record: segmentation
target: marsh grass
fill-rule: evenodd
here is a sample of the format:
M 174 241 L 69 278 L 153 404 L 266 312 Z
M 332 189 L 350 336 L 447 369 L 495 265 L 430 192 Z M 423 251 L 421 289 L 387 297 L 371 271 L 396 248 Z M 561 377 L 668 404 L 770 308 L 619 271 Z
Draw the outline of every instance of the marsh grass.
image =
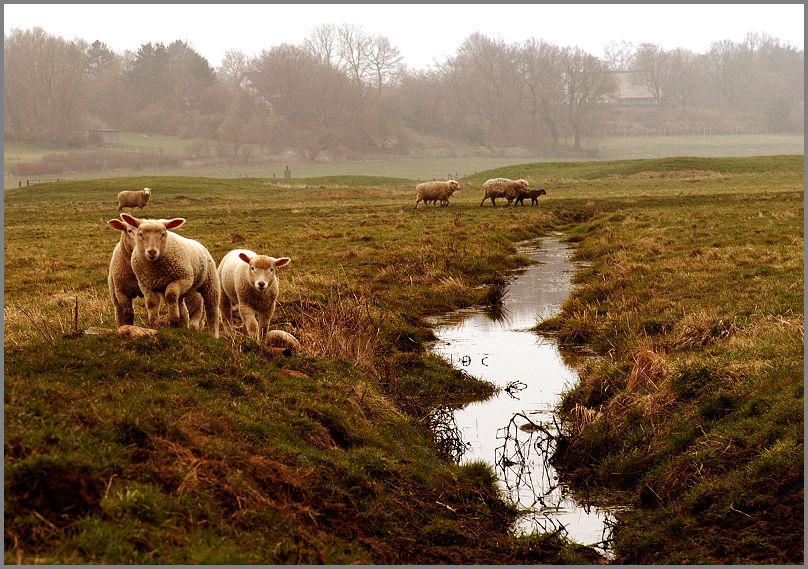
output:
M 553 181 L 538 208 L 479 208 L 478 179 L 468 179 L 447 208 L 414 208 L 414 189 L 401 181 L 348 178 L 283 186 L 273 180 L 143 177 L 51 183 L 5 192 L 5 229 L 6 563 L 530 563 L 593 562 L 587 553 L 554 537 L 509 538 L 508 525 L 515 512 L 498 499 L 489 470 L 450 463 L 435 435 L 439 410 L 490 395 L 494 386 L 459 373 L 426 349 L 432 334 L 426 317 L 465 306 L 494 304 L 501 295 L 501 275 L 526 263 L 512 243 L 563 229 L 586 262 L 561 315 L 542 325 L 564 344 L 594 355 L 581 363 L 581 381 L 562 402 L 570 433 L 565 464 L 570 480 L 625 489 L 644 508 L 624 514 L 617 547 L 623 561 L 793 561 L 793 545 L 776 515 L 794 526 L 802 424 L 802 157 L 531 165 L 506 169 L 496 174 Z M 215 339 L 194 331 L 162 328 L 152 338 L 76 335 L 76 329 L 113 328 L 113 310 L 107 298 L 106 268 L 118 235 L 107 227 L 118 191 L 145 186 L 154 191 L 144 217 L 187 217 L 182 233 L 203 242 L 217 260 L 235 246 L 293 260 L 279 276 L 281 292 L 273 326 L 298 336 L 304 347 L 291 357 L 277 357 L 236 330 Z M 641 172 L 683 172 L 696 170 L 719 175 L 641 176 Z M 146 310 L 138 299 L 135 324 L 144 324 Z

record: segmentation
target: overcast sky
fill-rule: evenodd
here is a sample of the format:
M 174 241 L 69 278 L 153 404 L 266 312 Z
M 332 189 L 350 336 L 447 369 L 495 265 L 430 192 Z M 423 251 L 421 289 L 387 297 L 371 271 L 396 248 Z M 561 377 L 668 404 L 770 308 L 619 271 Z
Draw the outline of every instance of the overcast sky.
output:
M 595 56 L 602 57 L 606 46 L 613 42 L 627 41 L 637 45 L 648 41 L 669 50 L 680 46 L 701 54 L 707 52 L 711 42 L 726 39 L 740 42 L 748 32 L 764 33 L 804 50 L 804 6 L 800 4 L 643 4 L 509 4 L 372 4 L 172 4 L 4 4 L 4 33 L 16 28 L 42 27 L 48 33 L 68 39 L 100 40 L 116 52 L 136 51 L 143 43 L 185 41 L 217 68 L 227 49 L 240 49 L 250 57 L 281 43 L 300 43 L 314 27 L 324 23 L 360 25 L 366 33 L 386 35 L 400 51 L 409 67 L 424 68 L 453 54 L 465 38 L 475 31 L 512 43 L 532 37 L 560 46 L 577 46 Z

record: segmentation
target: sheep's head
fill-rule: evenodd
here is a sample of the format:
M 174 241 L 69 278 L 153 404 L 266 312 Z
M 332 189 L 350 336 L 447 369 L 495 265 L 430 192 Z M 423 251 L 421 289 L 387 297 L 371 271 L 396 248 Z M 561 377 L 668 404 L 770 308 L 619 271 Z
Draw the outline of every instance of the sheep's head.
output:
M 546 195 L 546 190 L 544 189 L 539 189 L 537 195 Z
M 455 180 L 449 180 L 448 182 L 448 186 L 449 188 L 452 192 L 460 190 L 461 188 L 460 184 Z
M 121 232 L 124 239 L 124 245 L 126 246 L 126 250 L 131 253 L 135 246 L 135 227 L 118 219 L 114 218 L 107 222 L 109 226 Z
M 146 220 L 135 218 L 128 214 L 121 214 L 121 219 L 135 228 L 135 248 L 137 252 L 149 261 L 153 261 L 157 260 L 165 249 L 168 237 L 168 230 L 179 227 L 185 223 L 185 218 L 177 218 L 166 220 Z
M 517 184 L 523 188 L 525 190 L 529 190 L 529 185 L 526 179 L 520 179 L 518 181 L 517 179 Z
M 148 188 L 143 188 L 143 190 L 142 190 L 146 197 L 149 197 L 151 192 L 152 191 Z
M 250 266 L 250 269 L 248 278 L 252 286 L 257 290 L 261 292 L 267 291 L 276 279 L 275 268 L 284 266 L 290 262 L 290 258 L 283 257 L 278 259 L 264 255 L 256 255 L 251 258 L 247 253 L 243 252 L 239 254 L 239 258 Z

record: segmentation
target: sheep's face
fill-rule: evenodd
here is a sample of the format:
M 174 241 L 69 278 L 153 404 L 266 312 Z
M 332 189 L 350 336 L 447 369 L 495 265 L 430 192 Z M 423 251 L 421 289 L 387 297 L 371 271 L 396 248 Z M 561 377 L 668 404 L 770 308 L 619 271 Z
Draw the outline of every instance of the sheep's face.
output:
M 121 214 L 121 218 L 127 223 L 135 228 L 135 248 L 138 254 L 142 255 L 146 259 L 150 261 L 156 261 L 165 250 L 166 245 L 168 238 L 168 230 L 181 226 L 186 220 L 182 218 L 176 218 L 168 220 L 147 220 L 139 219 L 127 214 Z
M 287 264 L 291 260 L 287 257 L 277 259 L 263 255 L 259 255 L 249 258 L 244 252 L 238 256 L 249 265 L 248 280 L 253 287 L 260 292 L 264 292 L 269 289 L 276 279 L 276 267 L 281 267 Z
M 529 190 L 529 185 L 527 181 L 523 179 L 519 179 L 518 181 L 517 179 L 517 184 L 526 191 Z
M 460 185 L 457 181 L 453 180 L 449 180 L 448 186 L 451 192 L 453 193 L 461 189 Z
M 144 188 L 143 191 L 146 197 L 149 197 L 151 192 L 152 191 L 148 188 Z
M 112 219 L 108 221 L 108 225 L 113 228 L 122 232 L 124 240 L 123 244 L 125 251 L 130 252 L 135 249 L 135 234 L 136 228 L 129 224 L 117 219 Z

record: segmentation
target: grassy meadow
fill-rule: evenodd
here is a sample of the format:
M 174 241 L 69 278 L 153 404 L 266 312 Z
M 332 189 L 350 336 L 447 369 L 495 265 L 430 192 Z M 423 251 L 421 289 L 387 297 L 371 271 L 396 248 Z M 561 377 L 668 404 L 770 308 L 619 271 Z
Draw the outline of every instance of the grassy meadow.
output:
M 512 537 L 507 529 L 516 512 L 498 498 L 492 472 L 485 464 L 454 465 L 436 438 L 435 410 L 488 396 L 493 386 L 455 371 L 427 350 L 432 334 L 425 317 L 461 307 L 496 302 L 505 274 L 525 263 L 513 242 L 562 230 L 587 262 L 561 315 L 542 326 L 542 333 L 556 335 L 581 369 L 581 383 L 564 398 L 565 435 L 557 462 L 577 487 L 597 492 L 621 492 L 637 507 L 623 515 L 615 540 L 617 562 L 796 562 L 796 514 L 802 543 L 802 343 L 803 156 L 631 160 L 611 162 L 521 164 L 468 176 L 448 208 L 414 207 L 414 181 L 398 177 L 337 176 L 291 180 L 148 176 L 49 183 L 5 191 L 5 562 L 10 563 L 454 563 L 591 563 L 594 554 L 557 536 Z M 107 227 L 118 191 L 146 186 L 154 191 L 143 216 L 188 219 L 178 232 L 206 244 L 216 261 L 236 246 L 293 260 L 280 274 L 281 294 L 273 325 L 300 338 L 303 347 L 292 357 L 280 357 L 235 331 L 216 339 L 195 331 L 161 328 L 156 336 L 136 339 L 82 334 L 83 329 L 115 327 L 105 272 L 119 233 Z M 536 207 L 479 207 L 482 180 L 499 175 L 527 178 L 548 191 Z M 145 307 L 136 301 L 136 324 L 145 322 Z

